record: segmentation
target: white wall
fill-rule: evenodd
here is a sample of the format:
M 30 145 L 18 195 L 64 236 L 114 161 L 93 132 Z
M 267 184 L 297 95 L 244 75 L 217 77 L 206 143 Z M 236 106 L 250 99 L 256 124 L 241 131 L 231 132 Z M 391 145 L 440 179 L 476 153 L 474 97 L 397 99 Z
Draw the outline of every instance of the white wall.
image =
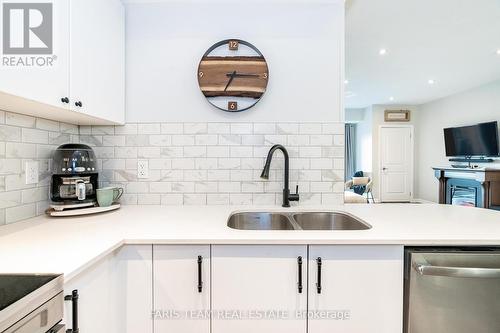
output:
M 492 83 L 458 94 L 419 106 L 418 124 L 416 128 L 416 153 L 417 167 L 416 171 L 417 187 L 417 196 L 422 199 L 438 202 L 438 183 L 431 168 L 435 166 L 445 166 L 450 164 L 445 155 L 443 128 L 456 126 L 469 125 L 490 121 L 500 121 L 500 80 Z M 491 167 L 500 167 L 500 160 L 493 165 L 487 165 Z
M 198 121 L 343 121 L 344 0 L 297 0 L 293 1 L 271 0 L 226 1 L 220 0 L 206 1 L 187 0 L 138 3 L 126 4 L 127 81 L 126 122 Z M 265 55 L 270 71 L 270 77 L 267 92 L 257 106 L 246 112 L 233 114 L 220 111 L 209 105 L 199 89 L 196 72 L 200 60 L 205 51 L 215 42 L 229 38 L 239 38 L 254 44 Z
M 380 126 L 386 124 L 395 125 L 399 124 L 406 125 L 412 125 L 416 126 L 417 120 L 419 117 L 419 108 L 411 105 L 374 105 L 372 108 L 372 133 L 373 131 L 372 139 L 373 155 L 372 161 L 373 183 L 373 194 L 376 199 L 380 198 L 379 183 L 379 173 L 380 169 L 379 164 L 379 132 Z M 384 110 L 411 110 L 411 115 L 410 122 L 401 122 L 403 123 L 394 122 L 386 123 L 384 120 Z M 414 174 L 414 183 L 416 182 Z

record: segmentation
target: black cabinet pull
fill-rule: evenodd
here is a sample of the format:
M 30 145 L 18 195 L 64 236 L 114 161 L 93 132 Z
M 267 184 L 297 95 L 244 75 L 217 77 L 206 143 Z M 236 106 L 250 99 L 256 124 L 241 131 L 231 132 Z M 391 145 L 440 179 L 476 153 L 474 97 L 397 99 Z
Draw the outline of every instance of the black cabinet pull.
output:
M 78 322 L 78 299 L 79 297 L 78 290 L 73 290 L 71 295 L 66 295 L 64 298 L 65 301 L 71 301 L 72 303 L 72 328 L 66 330 L 66 333 L 79 333 Z
M 197 259 L 198 267 L 198 284 L 197 289 L 198 287 L 198 292 L 201 293 L 202 291 L 203 286 L 202 277 L 202 260 L 203 260 L 202 256 L 198 256 L 198 261 Z
M 75 101 L 75 106 L 80 107 L 84 106 L 83 105 L 81 101 L 77 101 L 76 103 Z
M 303 264 L 302 258 L 303 257 L 299 256 L 297 261 L 298 263 L 298 293 L 302 293 L 303 288 L 302 281 L 302 262 Z
M 69 103 L 69 98 L 67 97 L 63 97 L 62 99 L 61 97 L 61 102 L 63 103 L 67 103 L 65 104 Z
M 321 294 L 322 289 L 321 280 L 322 262 L 321 256 L 320 258 L 319 256 L 316 261 L 317 261 L 317 281 L 316 286 L 318 295 L 319 294 Z

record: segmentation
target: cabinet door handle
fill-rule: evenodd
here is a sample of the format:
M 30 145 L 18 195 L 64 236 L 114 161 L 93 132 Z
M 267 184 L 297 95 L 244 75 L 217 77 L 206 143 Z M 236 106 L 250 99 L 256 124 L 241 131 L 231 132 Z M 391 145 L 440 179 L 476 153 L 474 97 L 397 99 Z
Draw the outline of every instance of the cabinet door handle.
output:
M 302 293 L 303 288 L 302 279 L 302 265 L 303 261 L 301 256 L 299 256 L 297 261 L 298 263 L 298 293 Z
M 198 263 L 198 284 L 197 289 L 198 287 L 198 292 L 201 293 L 202 291 L 203 286 L 202 277 L 202 263 L 203 259 L 202 256 L 198 256 L 197 265 Z
M 65 295 L 64 300 L 67 301 L 71 301 L 72 303 L 72 328 L 65 331 L 68 333 L 79 333 L 78 322 L 78 299 L 79 297 L 78 290 L 73 290 L 71 295 Z
M 68 104 L 69 102 L 69 98 L 67 97 L 63 97 L 62 99 L 61 97 L 61 102 L 64 103 Z
M 80 107 L 84 106 L 83 105 L 81 101 L 77 101 L 76 103 L 75 101 L 75 106 Z
M 316 286 L 318 295 L 319 294 L 321 294 L 322 290 L 321 276 L 322 268 L 322 261 L 321 257 L 318 257 L 316 261 L 317 261 L 317 281 Z

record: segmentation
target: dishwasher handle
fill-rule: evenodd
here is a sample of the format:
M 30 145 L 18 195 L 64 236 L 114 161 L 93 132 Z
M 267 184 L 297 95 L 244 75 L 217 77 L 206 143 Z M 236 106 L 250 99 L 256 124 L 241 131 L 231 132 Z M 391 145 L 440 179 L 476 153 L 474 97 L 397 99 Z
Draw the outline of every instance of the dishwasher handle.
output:
M 496 279 L 500 279 L 500 268 L 481 268 L 463 267 L 441 266 L 434 266 L 427 263 L 423 263 L 413 262 L 413 267 L 420 275 L 433 276 L 449 277 L 464 278 L 475 278 Z

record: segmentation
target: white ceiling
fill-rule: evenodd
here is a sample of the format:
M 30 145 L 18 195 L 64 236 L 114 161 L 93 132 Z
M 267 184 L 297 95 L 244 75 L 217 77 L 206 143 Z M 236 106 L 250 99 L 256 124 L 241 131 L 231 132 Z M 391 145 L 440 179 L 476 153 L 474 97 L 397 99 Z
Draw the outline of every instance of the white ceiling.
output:
M 347 0 L 346 19 L 346 78 L 349 82 L 346 86 L 346 108 L 360 108 L 375 104 L 421 104 L 466 90 L 500 79 L 500 56 L 496 52 L 500 47 L 500 0 Z M 387 54 L 383 56 L 378 54 L 381 48 L 387 49 Z M 434 85 L 427 83 L 431 79 L 436 81 Z

